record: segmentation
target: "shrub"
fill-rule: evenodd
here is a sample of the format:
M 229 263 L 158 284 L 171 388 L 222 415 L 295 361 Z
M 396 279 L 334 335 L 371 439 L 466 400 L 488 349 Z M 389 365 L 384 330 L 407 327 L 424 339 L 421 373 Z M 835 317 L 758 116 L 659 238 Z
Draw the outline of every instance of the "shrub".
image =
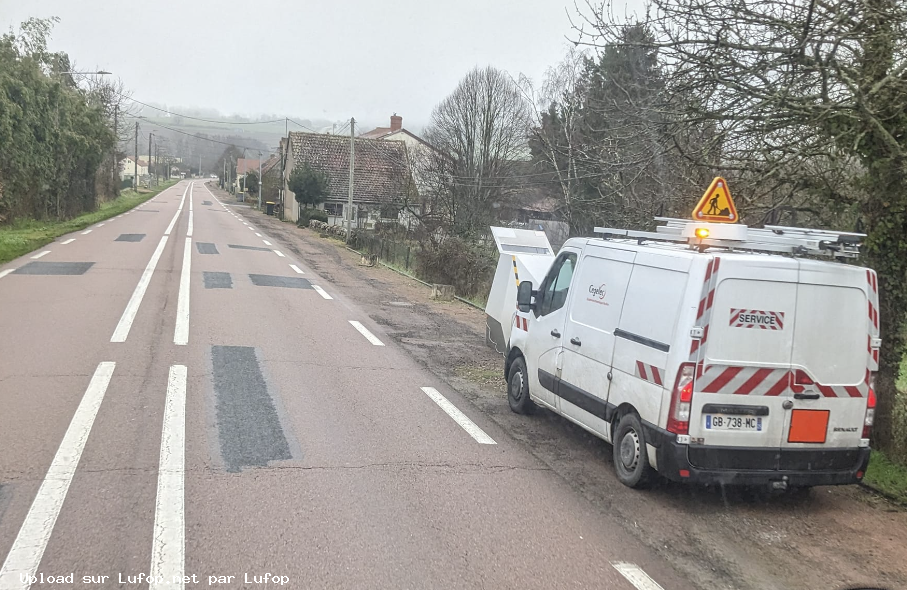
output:
M 457 293 L 467 297 L 477 296 L 486 297 L 489 291 L 494 277 L 497 260 L 493 252 L 476 244 L 457 238 L 446 238 L 440 245 L 424 244 L 417 256 L 417 273 L 430 282 L 453 285 Z
M 328 222 L 328 216 L 324 210 L 316 209 L 300 209 L 297 224 L 300 226 L 309 226 L 311 220 L 315 220 L 323 222 Z

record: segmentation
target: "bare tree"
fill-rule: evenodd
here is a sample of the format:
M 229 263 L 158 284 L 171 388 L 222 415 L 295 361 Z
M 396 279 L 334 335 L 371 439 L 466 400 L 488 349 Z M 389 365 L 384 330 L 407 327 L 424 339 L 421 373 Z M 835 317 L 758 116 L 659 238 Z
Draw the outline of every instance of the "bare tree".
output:
M 842 0 L 834 3 L 817 0 L 651 0 L 644 22 L 654 32 L 651 39 L 634 41 L 621 38 L 622 30 L 638 21 L 613 15 L 608 5 L 586 5 L 575 25 L 578 43 L 599 46 L 619 43 L 658 51 L 666 65 L 666 94 L 660 106 L 671 119 L 684 122 L 706 122 L 714 126 L 710 140 L 721 155 L 721 165 L 745 178 L 748 200 L 769 199 L 768 217 L 780 207 L 821 210 L 831 205 L 833 210 L 854 210 L 855 214 L 840 217 L 847 222 L 858 216 L 867 232 L 866 261 L 879 272 L 883 347 L 877 388 L 881 391 L 876 433 L 878 441 L 901 456 L 907 451 L 907 423 L 896 433 L 891 421 L 897 371 L 904 351 L 904 322 L 907 303 L 907 5 L 901 0 Z
M 527 136 L 530 117 L 528 106 L 514 81 L 505 73 L 492 67 L 474 69 L 463 78 L 453 92 L 434 108 L 430 123 L 424 133 L 426 140 L 436 148 L 438 153 L 428 153 L 427 174 L 439 185 L 432 204 L 435 214 L 443 214 L 451 231 L 459 235 L 482 231 L 493 217 L 494 209 L 503 205 L 513 194 L 511 179 L 516 161 L 528 159 Z

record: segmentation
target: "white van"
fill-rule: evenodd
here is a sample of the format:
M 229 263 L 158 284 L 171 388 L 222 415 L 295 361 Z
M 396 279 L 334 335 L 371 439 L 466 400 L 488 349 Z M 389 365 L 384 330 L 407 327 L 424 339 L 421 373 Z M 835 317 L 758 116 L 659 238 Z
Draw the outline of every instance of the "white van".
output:
M 768 485 L 775 489 L 855 483 L 861 480 L 869 459 L 869 439 L 876 400 L 872 387 L 879 354 L 877 284 L 875 271 L 835 261 L 816 260 L 821 255 L 839 259 L 857 256 L 860 235 L 780 227 L 762 229 L 661 219 L 665 223 L 653 233 L 597 228 L 598 238 L 571 238 L 538 275 L 536 286 L 499 270 L 492 293 L 517 289 L 517 302 L 489 296 L 488 326 L 504 355 L 510 408 L 525 414 L 540 404 L 613 444 L 614 465 L 620 481 L 633 488 L 648 482 L 655 470 L 670 480 L 703 483 Z M 516 271 L 521 253 L 502 251 L 501 258 Z

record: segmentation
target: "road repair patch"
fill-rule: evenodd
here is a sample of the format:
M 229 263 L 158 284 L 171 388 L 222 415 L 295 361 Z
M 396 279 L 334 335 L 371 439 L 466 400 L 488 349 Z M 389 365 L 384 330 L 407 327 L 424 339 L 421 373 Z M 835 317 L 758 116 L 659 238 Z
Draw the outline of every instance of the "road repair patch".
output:
M 197 249 L 200 254 L 219 254 L 215 244 L 209 243 L 196 242 Z
M 35 261 L 18 268 L 12 274 L 43 275 L 82 275 L 93 266 L 94 262 L 53 262 Z
M 204 285 L 206 289 L 231 289 L 233 285 L 230 273 L 224 272 L 214 272 L 204 271 L 203 274 Z
M 220 448 L 227 471 L 236 472 L 245 467 L 265 466 L 271 461 L 292 459 L 292 455 L 273 401 L 270 396 L 256 356 L 255 348 L 238 346 L 212 346 L 213 377 Z
M 144 238 L 146 234 L 122 234 L 114 241 L 129 242 L 140 242 Z
M 202 205 L 208 206 L 212 205 L 212 202 L 207 200 L 202 202 Z
M 306 279 L 298 277 L 287 277 L 271 275 L 249 274 L 249 277 L 254 285 L 258 286 L 291 288 L 308 289 L 312 288 L 311 283 Z

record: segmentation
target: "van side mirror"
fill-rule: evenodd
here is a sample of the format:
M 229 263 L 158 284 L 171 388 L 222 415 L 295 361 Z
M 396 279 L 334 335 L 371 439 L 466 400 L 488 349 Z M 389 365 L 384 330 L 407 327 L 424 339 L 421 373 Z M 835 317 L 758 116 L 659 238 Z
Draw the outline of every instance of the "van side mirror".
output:
M 529 312 L 533 307 L 532 298 L 535 293 L 532 289 L 533 285 L 530 281 L 521 281 L 518 286 L 517 297 L 517 301 L 518 309 L 522 312 Z

